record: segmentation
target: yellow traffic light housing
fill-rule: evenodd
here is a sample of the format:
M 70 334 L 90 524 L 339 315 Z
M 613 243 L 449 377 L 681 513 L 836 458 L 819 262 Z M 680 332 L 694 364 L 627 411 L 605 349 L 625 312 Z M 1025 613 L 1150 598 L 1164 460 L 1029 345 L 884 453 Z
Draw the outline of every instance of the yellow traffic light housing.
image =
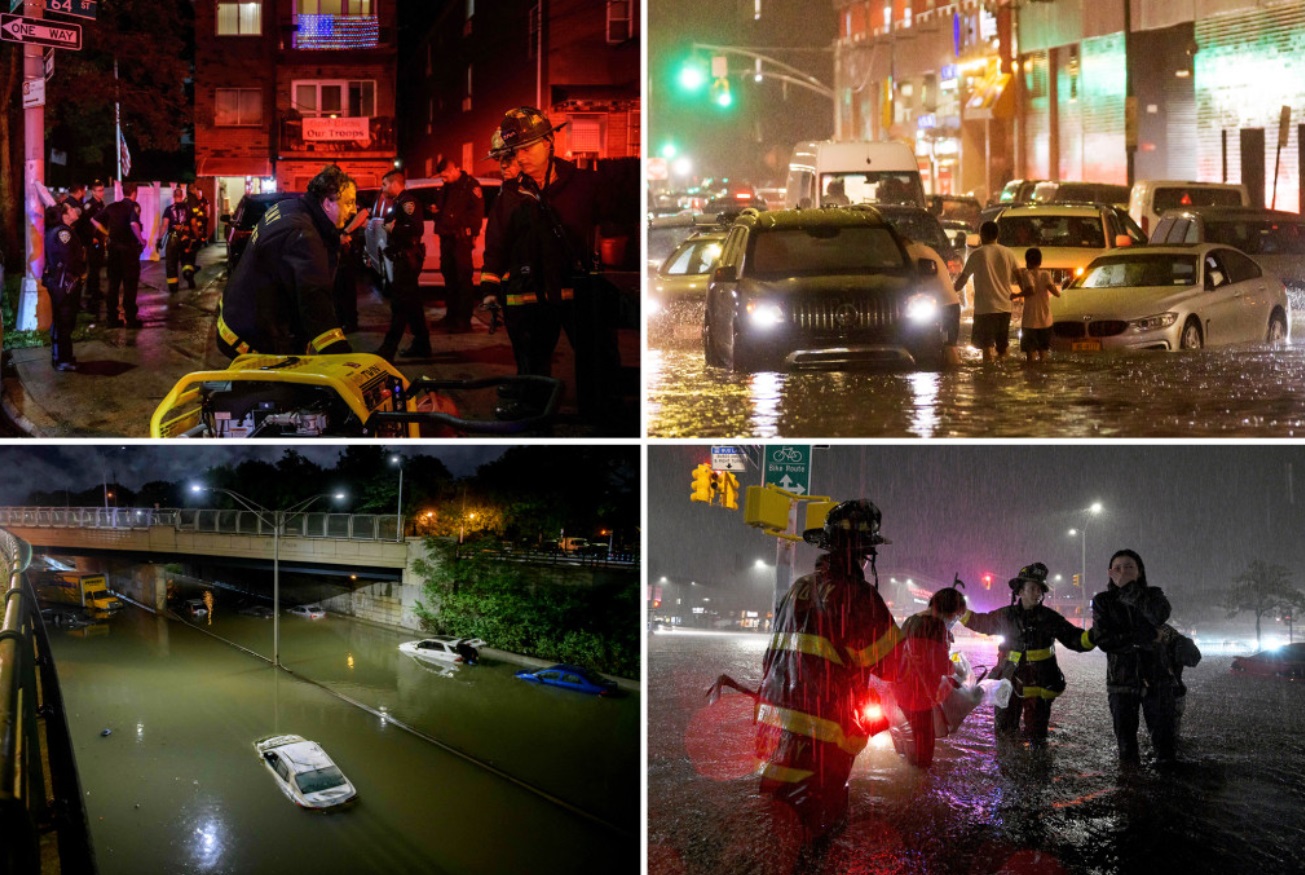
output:
M 691 500 L 711 504 L 713 495 L 713 472 L 708 464 L 700 464 L 694 469 L 692 485 Z
M 731 472 L 724 472 L 720 475 L 721 489 L 721 502 L 722 506 L 728 509 L 734 510 L 738 509 L 738 498 L 739 484 L 737 478 Z
M 1072 585 L 1076 587 L 1081 586 L 1081 577 L 1079 573 L 1072 574 Z
M 748 525 L 758 527 L 764 530 L 782 532 L 788 529 L 791 499 L 775 490 L 759 486 L 748 486 L 745 493 L 744 522 Z
M 804 530 L 823 528 L 829 512 L 836 506 L 838 502 L 826 501 L 811 501 L 806 503 L 804 508 L 805 518 Z

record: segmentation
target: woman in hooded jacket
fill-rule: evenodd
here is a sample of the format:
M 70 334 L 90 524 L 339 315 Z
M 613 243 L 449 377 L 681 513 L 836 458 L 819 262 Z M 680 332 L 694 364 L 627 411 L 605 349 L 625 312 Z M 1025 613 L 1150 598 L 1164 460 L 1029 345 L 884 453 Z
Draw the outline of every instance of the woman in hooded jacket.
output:
M 1107 692 L 1121 765 L 1134 766 L 1140 763 L 1138 740 L 1139 708 L 1147 726 L 1158 763 L 1172 762 L 1174 758 L 1177 716 L 1175 700 L 1176 687 L 1162 648 L 1162 626 L 1170 617 L 1171 605 L 1161 589 L 1148 584 L 1143 561 L 1136 551 L 1124 548 L 1111 557 L 1109 568 L 1110 583 L 1106 591 L 1097 594 L 1092 601 L 1093 624 L 1092 640 L 1107 656 Z

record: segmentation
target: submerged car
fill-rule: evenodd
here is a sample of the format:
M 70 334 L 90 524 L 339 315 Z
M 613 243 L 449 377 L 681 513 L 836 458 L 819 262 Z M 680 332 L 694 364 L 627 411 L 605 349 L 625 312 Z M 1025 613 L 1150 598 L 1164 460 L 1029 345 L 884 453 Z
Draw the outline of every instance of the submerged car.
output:
M 314 604 L 296 606 L 288 609 L 288 613 L 310 619 L 320 619 L 326 617 L 326 612 L 320 605 Z
M 709 276 L 720 254 L 726 234 L 723 229 L 695 232 L 676 247 L 660 266 L 652 282 L 648 302 L 648 328 L 650 335 L 677 334 L 686 329 L 696 335 L 702 322 L 702 310 Z
M 185 606 L 187 615 L 193 618 L 201 618 L 208 615 L 208 610 L 205 602 L 201 599 L 193 599 L 187 601 Z
M 911 260 L 899 235 L 874 206 L 855 206 L 761 212 L 746 209 L 732 224 L 708 284 L 702 339 L 706 364 L 742 372 L 785 368 L 843 368 L 864 365 L 941 365 L 943 351 L 942 296 L 934 285 L 938 267 L 931 259 Z
M 457 638 L 449 636 L 434 636 L 421 640 L 405 642 L 399 645 L 399 651 L 420 661 L 447 664 L 459 664 L 476 665 L 479 659 L 479 648 L 486 646 L 486 642 L 478 638 Z
M 1189 349 L 1244 342 L 1278 342 L 1287 339 L 1291 308 L 1282 282 L 1266 274 L 1242 252 L 1226 247 L 1205 244 L 1185 247 L 1140 247 L 1094 259 L 1082 277 L 1051 302 L 1054 348 L 1076 351 L 1097 351 L 1105 349 Z
M 268 619 L 272 617 L 273 613 L 272 609 L 266 606 L 256 604 L 241 608 L 238 613 L 242 615 L 263 619 Z
M 615 682 L 605 678 L 586 668 L 564 664 L 558 664 L 548 668 L 531 671 L 523 670 L 516 672 L 515 677 L 529 682 L 552 686 L 556 686 L 592 695 L 607 696 L 616 692 L 617 686 Z
M 272 774 L 284 794 L 299 806 L 312 809 L 326 809 L 347 803 L 356 797 L 356 790 L 319 744 L 297 735 L 277 735 L 263 738 L 253 744 L 261 760 Z
M 1156 225 L 1152 243 L 1164 245 L 1216 243 L 1236 248 L 1245 253 L 1263 269 L 1282 280 L 1289 289 L 1305 292 L 1305 219 L 1294 213 L 1249 207 L 1194 207 L 1166 212 Z
M 1297 642 L 1265 650 L 1249 656 L 1237 656 L 1232 659 L 1231 670 L 1262 676 L 1305 677 L 1305 642 Z
M 1127 219 L 1124 211 L 1108 204 L 1083 204 L 1047 203 L 1012 207 L 1002 212 L 996 219 L 999 231 L 998 242 L 1012 250 L 1022 265 L 1028 248 L 1038 247 L 1042 254 L 1042 267 L 1051 273 L 1057 283 L 1063 285 L 1080 275 L 1092 259 L 1118 247 L 1141 245 L 1147 242 L 1140 228 Z M 973 246 L 978 244 L 977 236 L 970 240 Z

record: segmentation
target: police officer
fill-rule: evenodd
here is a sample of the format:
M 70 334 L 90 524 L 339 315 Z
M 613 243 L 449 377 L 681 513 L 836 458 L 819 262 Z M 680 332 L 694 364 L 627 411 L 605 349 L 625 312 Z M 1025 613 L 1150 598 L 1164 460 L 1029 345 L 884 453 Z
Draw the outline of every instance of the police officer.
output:
M 391 286 L 391 324 L 376 355 L 393 360 L 405 331 L 411 331 L 413 344 L 401 353 L 406 357 L 428 358 L 432 355 L 429 334 L 418 283 L 425 252 L 422 237 L 424 225 L 422 207 L 413 194 L 405 189 L 405 174 L 396 168 L 383 176 L 383 193 L 392 206 L 384 226 L 387 233 L 387 244 L 383 253 L 391 262 L 393 270 Z
M 107 237 L 108 263 L 107 326 L 120 327 L 125 324 L 130 328 L 141 328 L 144 324 L 138 319 L 137 296 L 140 273 L 140 255 L 145 245 L 141 221 L 141 209 L 136 200 L 137 184 L 133 182 L 122 182 L 123 199 L 106 206 L 92 222 L 98 230 Z M 122 319 L 118 313 L 120 289 L 121 293 Z
M 190 227 L 190 210 L 186 202 L 185 188 L 178 184 L 173 187 L 173 201 L 164 211 L 162 217 L 164 237 L 165 269 L 169 294 L 175 294 L 179 288 L 179 267 L 182 253 L 189 241 Z
M 553 156 L 553 137 L 566 123 L 555 127 L 539 109 L 521 106 L 506 113 L 499 127 L 505 150 L 513 151 L 521 169 L 517 188 L 505 187 L 490 213 L 481 283 L 487 299 L 493 295 L 503 307 L 509 330 L 519 332 L 529 373 L 551 377 L 551 361 L 561 332 L 565 330 L 575 354 L 575 389 L 581 416 L 592 421 L 600 418 L 607 409 L 612 379 L 620 367 L 613 324 L 594 317 L 593 241 L 600 218 L 597 174 Z M 525 406 L 539 407 L 538 398 Z
M 356 184 L 337 165 L 328 165 L 308 183 L 306 195 L 273 205 L 255 227 L 246 249 L 224 291 L 217 321 L 217 348 L 231 358 L 248 353 L 287 355 L 348 353 L 352 351 L 336 315 L 332 296 L 339 249 L 339 231 L 356 202 Z
M 463 172 L 453 159 L 443 156 L 436 165 L 436 172 L 444 181 L 434 222 L 440 242 L 441 271 L 444 277 L 447 308 L 446 317 L 434 327 L 449 333 L 465 333 L 472 330 L 471 320 L 475 299 L 472 253 L 475 239 L 479 235 L 484 218 L 484 202 L 482 189 L 475 178 Z
M 101 273 L 106 261 L 105 237 L 96 224 L 96 219 L 106 206 L 103 199 L 104 191 L 104 182 L 97 179 L 90 185 L 90 195 L 83 203 L 82 214 L 75 227 L 86 251 L 88 270 L 86 284 L 84 310 L 97 317 L 100 304 L 103 299 L 100 283 Z
M 816 571 L 797 580 L 781 600 L 776 611 L 772 639 L 765 653 L 757 714 L 757 757 L 764 763 L 760 790 L 793 809 L 802 825 L 805 846 L 839 829 L 846 816 L 848 801 L 847 783 L 854 760 L 872 735 L 887 728 L 887 720 L 867 721 L 869 675 L 891 676 L 895 668 L 900 633 L 879 591 L 866 580 L 863 567 L 868 558 L 872 569 L 877 545 L 886 542 L 879 533 L 881 513 L 870 501 L 858 500 L 841 502 L 828 513 L 823 527 L 804 531 L 803 539 L 828 552 L 816 563 Z
M 187 203 L 189 210 L 189 227 L 187 240 L 181 254 L 182 272 L 191 290 L 196 288 L 195 274 L 197 270 L 196 261 L 199 252 L 208 241 L 209 203 L 201 189 L 192 185 L 187 197 Z
M 50 295 L 53 308 L 53 319 L 51 327 L 52 362 L 57 371 L 73 371 L 77 369 L 72 343 L 72 336 L 80 303 L 80 294 L 86 267 L 85 249 L 74 227 L 82 211 L 74 199 L 66 198 L 56 206 L 59 221 L 46 231 L 45 244 L 46 263 L 43 281 Z

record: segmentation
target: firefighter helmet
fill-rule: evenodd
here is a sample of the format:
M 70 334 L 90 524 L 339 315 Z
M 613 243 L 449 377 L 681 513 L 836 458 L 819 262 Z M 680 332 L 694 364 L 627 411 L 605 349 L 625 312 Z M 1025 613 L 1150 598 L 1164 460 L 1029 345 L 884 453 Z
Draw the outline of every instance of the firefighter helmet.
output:
M 873 503 L 863 499 L 841 502 L 829 511 L 823 527 L 805 530 L 802 537 L 805 541 L 826 550 L 837 550 L 850 549 L 863 555 L 871 552 L 874 546 L 888 541 L 879 534 L 881 513 Z
M 566 126 L 567 122 L 554 126 L 545 114 L 539 108 L 523 106 L 508 111 L 503 118 L 499 129 L 504 148 L 514 150 L 523 148 L 550 137 L 557 131 Z
M 1026 582 L 1032 581 L 1038 584 L 1044 593 L 1049 592 L 1049 587 L 1046 582 L 1048 574 L 1047 566 L 1040 562 L 1036 562 L 1022 568 L 1016 577 L 1009 581 L 1009 585 L 1013 592 L 1018 593 Z

